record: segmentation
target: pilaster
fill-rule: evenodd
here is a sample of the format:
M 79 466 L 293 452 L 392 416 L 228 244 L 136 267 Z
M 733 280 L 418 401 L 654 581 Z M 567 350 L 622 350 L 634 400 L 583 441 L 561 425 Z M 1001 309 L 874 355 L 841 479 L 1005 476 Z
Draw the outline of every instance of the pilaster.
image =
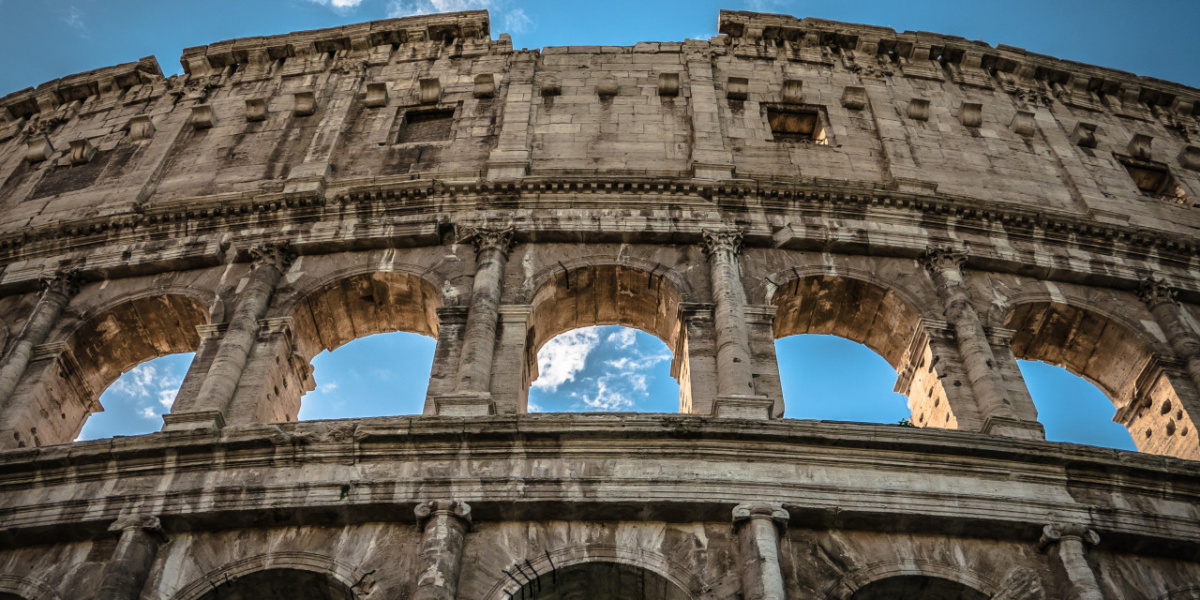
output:
M 117 546 L 105 569 L 95 597 L 106 600 L 136 600 L 141 597 L 143 587 L 153 565 L 158 548 L 164 537 L 158 518 L 151 516 L 136 516 L 119 518 L 109 528 L 109 532 L 119 535 Z
M 466 535 L 471 527 L 471 508 L 466 502 L 452 500 L 437 500 L 418 504 L 414 511 L 420 528 L 423 533 L 413 600 L 456 600 L 458 581 L 461 571 L 462 554 Z
M 751 503 L 736 506 L 733 510 L 733 525 L 738 537 L 739 562 L 744 600 L 786 600 L 784 581 L 780 563 L 779 541 L 781 532 L 786 529 L 790 516 L 779 504 Z
M 1087 548 L 1098 545 L 1101 539 L 1096 532 L 1082 525 L 1074 524 L 1051 524 L 1044 527 L 1039 546 L 1042 551 L 1052 551 L 1057 557 L 1067 576 L 1069 589 L 1068 600 L 1104 600 L 1096 575 L 1088 563 L 1086 557 Z
M 749 334 L 745 311 L 746 298 L 737 257 L 740 253 L 743 239 L 741 231 L 733 230 L 703 230 L 704 250 L 708 254 L 714 304 L 713 312 L 716 338 L 717 395 L 712 414 L 719 417 L 768 419 L 772 416 L 773 401 L 756 393 L 753 380 L 753 367 L 749 343 Z

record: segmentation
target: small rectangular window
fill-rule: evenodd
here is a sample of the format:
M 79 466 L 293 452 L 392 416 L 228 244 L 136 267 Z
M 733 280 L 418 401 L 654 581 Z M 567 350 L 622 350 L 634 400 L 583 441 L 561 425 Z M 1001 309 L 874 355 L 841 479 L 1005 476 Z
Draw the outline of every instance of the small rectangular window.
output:
M 1121 161 L 1138 189 L 1145 195 L 1175 203 L 1186 205 L 1190 204 L 1190 200 L 1184 188 L 1178 184 L 1168 169 L 1164 166 L 1147 162 L 1145 161 Z
M 454 109 L 425 109 L 423 110 L 410 110 L 405 112 L 400 130 L 397 139 L 397 143 L 420 143 L 450 141 L 452 130 Z
M 766 110 L 768 123 L 775 141 L 782 141 L 808 143 L 827 146 L 828 142 L 822 117 L 819 109 L 815 107 L 776 107 L 768 106 Z

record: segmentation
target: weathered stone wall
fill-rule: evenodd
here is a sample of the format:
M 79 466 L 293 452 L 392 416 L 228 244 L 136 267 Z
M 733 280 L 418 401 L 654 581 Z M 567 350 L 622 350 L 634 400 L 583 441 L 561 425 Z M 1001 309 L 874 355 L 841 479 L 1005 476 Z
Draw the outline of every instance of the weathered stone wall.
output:
M 472 11 L 217 43 L 183 52 L 184 75 L 165 78 L 153 58 L 69 77 L 0 98 L 0 450 L 0 598 L 453 598 L 852 599 L 921 595 L 931 598 L 1193 598 L 1198 543 L 1195 458 L 1200 457 L 1200 298 L 1198 89 L 946 36 L 772 15 L 723 11 L 719 36 L 703 41 L 514 51 L 506 34 L 493 41 L 486 13 Z M 682 391 L 678 416 L 525 415 L 539 347 L 564 330 L 605 323 L 637 327 L 665 341 Z M 839 335 L 867 345 L 894 366 L 918 428 L 786 421 L 774 340 L 806 332 Z M 410 331 L 438 340 L 422 417 L 295 424 L 317 354 L 369 334 Z M 1046 443 L 1016 360 L 1058 363 L 1101 387 L 1145 455 Z M 197 353 L 161 434 L 70 445 L 108 384 L 140 362 L 183 350 Z

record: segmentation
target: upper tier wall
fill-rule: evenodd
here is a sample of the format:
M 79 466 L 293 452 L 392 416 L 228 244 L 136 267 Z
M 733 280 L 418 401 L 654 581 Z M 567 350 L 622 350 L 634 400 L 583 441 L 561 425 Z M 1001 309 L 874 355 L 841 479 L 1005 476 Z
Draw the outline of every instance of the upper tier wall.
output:
M 418 179 L 458 183 L 517 178 L 544 182 L 583 177 L 668 179 L 716 202 L 728 189 L 754 196 L 797 193 L 798 186 L 864 195 L 870 202 L 919 210 L 931 201 L 958 215 L 1099 236 L 1101 244 L 1144 243 L 1155 258 L 1173 256 L 1189 267 L 1197 258 L 1195 200 L 1200 199 L 1199 91 L 1184 86 L 947 36 L 757 13 L 721 12 L 720 35 L 705 41 L 513 51 L 508 35 L 492 41 L 486 11 L 387 20 L 316 31 L 226 41 L 184 51 L 184 75 L 164 79 L 152 59 L 77 75 L 0 98 L 0 263 L 82 247 L 87 234 L 116 230 L 136 234 L 149 223 L 258 211 L 254 206 L 308 206 Z

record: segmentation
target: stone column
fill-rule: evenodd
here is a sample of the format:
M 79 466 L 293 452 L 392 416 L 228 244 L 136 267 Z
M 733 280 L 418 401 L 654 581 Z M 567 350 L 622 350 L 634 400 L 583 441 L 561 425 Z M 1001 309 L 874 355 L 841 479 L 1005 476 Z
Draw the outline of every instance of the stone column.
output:
M 1176 302 L 1176 291 L 1161 280 L 1150 277 L 1141 281 L 1137 291 L 1139 297 L 1146 305 L 1166 337 L 1169 344 L 1178 359 L 1183 361 L 1189 376 L 1198 391 L 1200 388 L 1200 338 L 1185 319 L 1182 307 Z
M 15 345 L 5 358 L 0 370 L 0 403 L 7 404 L 26 370 L 32 356 L 34 347 L 43 343 L 69 301 L 78 291 L 78 281 L 74 272 L 60 272 L 52 277 L 41 280 L 43 291 Z
M 1019 419 L 1010 399 L 1005 396 L 999 375 L 995 370 L 996 360 L 978 315 L 968 297 L 961 267 L 967 257 L 965 253 L 946 248 L 933 248 L 926 250 L 923 261 L 931 275 L 944 308 L 944 314 L 954 329 L 960 356 L 983 421 L 983 432 L 1025 439 L 1044 439 L 1043 428 L 1035 421 L 1031 423 Z
M 437 308 L 438 322 L 438 330 L 433 362 L 423 411 L 423 415 L 437 415 L 435 399 L 453 394 L 455 388 L 463 335 L 468 315 L 468 307 L 455 305 Z
M 513 229 L 464 228 L 458 232 L 459 242 L 472 241 L 476 249 L 476 268 L 457 372 L 454 393 L 434 399 L 438 415 L 469 416 L 495 414 L 495 407 L 490 391 L 499 317 L 499 308 L 508 253 L 513 243 Z
M 716 338 L 717 394 L 713 416 L 745 418 L 769 418 L 772 403 L 769 399 L 756 395 L 754 388 L 748 326 L 745 313 L 746 299 L 737 258 L 742 246 L 742 234 L 737 231 L 720 231 L 704 230 L 704 250 L 709 258 L 714 310 L 713 314 Z
M 237 307 L 229 320 L 215 356 L 197 395 L 194 413 L 186 414 L 173 412 L 164 416 L 164 431 L 199 429 L 218 429 L 222 428 L 242 374 L 259 332 L 259 321 L 266 313 L 270 299 L 279 281 L 294 259 L 294 254 L 286 243 L 252 248 L 250 252 L 254 260 L 247 284 L 242 289 Z
M 106 566 L 95 598 L 107 600 L 135 600 L 141 597 L 142 589 L 153 564 L 160 543 L 163 537 L 158 517 L 143 517 L 118 518 L 110 527 L 109 531 L 120 535 L 116 549 Z
M 784 583 L 779 558 L 779 535 L 786 527 L 791 515 L 778 504 L 755 503 L 738 505 L 733 509 L 733 524 L 738 536 L 743 600 L 786 600 Z
M 438 500 L 418 504 L 415 513 L 423 532 L 418 568 L 417 580 L 413 600 L 455 600 L 456 596 L 466 533 L 470 530 L 471 521 L 470 506 L 465 502 L 449 500 Z
M 1053 525 L 1045 525 L 1039 546 L 1043 550 L 1054 545 L 1058 557 L 1067 575 L 1069 582 L 1069 591 L 1068 600 L 1105 600 L 1095 575 L 1086 560 L 1086 547 L 1098 545 L 1100 538 L 1096 532 L 1082 525 Z

